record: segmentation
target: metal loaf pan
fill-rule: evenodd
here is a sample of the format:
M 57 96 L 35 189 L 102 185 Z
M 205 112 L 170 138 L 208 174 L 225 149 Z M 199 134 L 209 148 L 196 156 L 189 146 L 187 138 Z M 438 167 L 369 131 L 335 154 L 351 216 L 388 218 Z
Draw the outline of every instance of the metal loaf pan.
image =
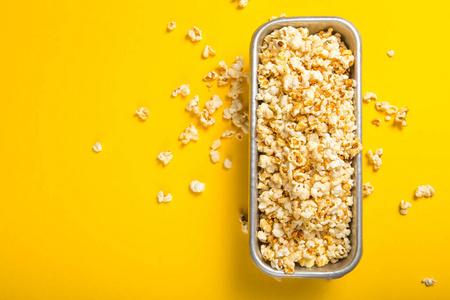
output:
M 249 222 L 249 239 L 251 256 L 256 265 L 269 276 L 281 278 L 307 278 L 330 279 L 340 278 L 354 269 L 359 262 L 362 255 L 362 163 L 361 154 L 357 155 L 353 161 L 355 184 L 352 191 L 354 198 L 354 203 L 352 207 L 353 218 L 350 224 L 351 233 L 350 238 L 352 249 L 347 257 L 334 264 L 328 264 L 323 267 L 314 267 L 310 269 L 301 267 L 297 264 L 295 274 L 285 274 L 283 270 L 275 270 L 262 257 L 260 250 L 261 242 L 256 238 L 259 225 L 258 193 L 256 188 L 258 179 L 258 155 L 256 139 L 256 109 L 259 103 L 255 99 L 258 90 L 257 73 L 260 49 L 266 35 L 285 26 L 302 27 L 307 27 L 312 35 L 322 30 L 326 30 L 331 27 L 336 32 L 340 33 L 344 42 L 353 53 L 355 57 L 355 62 L 351 72 L 351 78 L 356 80 L 354 103 L 357 128 L 357 135 L 362 141 L 361 86 L 361 40 L 359 32 L 351 22 L 338 17 L 290 17 L 288 18 L 280 18 L 264 24 L 256 30 L 252 38 L 250 51 L 251 63 L 250 117 L 251 121 L 250 152 L 250 199 Z

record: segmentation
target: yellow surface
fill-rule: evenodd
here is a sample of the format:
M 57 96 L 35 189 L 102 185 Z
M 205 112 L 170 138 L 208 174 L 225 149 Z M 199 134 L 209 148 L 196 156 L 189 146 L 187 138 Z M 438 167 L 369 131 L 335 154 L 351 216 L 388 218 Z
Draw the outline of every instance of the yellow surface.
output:
M 449 70 L 447 24 L 449 5 L 442 1 L 411 2 L 377 1 L 377 5 L 355 1 L 330 1 L 252 0 L 242 11 L 230 0 L 164 1 L 56 1 L 1 1 L 0 8 L 0 96 L 1 101 L 0 146 L 0 299 L 323 299 L 448 299 L 450 292 L 448 212 L 450 208 L 448 174 L 450 163 L 448 153 Z M 364 180 L 373 183 L 375 193 L 364 201 L 364 254 L 359 266 L 350 274 L 339 280 L 288 280 L 278 283 L 258 270 L 249 257 L 248 237 L 239 230 L 238 214 L 247 211 L 248 140 L 225 140 L 221 149 L 222 162 L 214 166 L 208 155 L 210 143 L 232 125 L 217 114 L 217 124 L 207 130 L 199 128 L 200 141 L 182 147 L 177 139 L 181 131 L 194 120 L 184 109 L 188 99 L 170 98 L 171 90 L 183 83 L 191 84 L 191 96 L 198 94 L 203 104 L 214 93 L 224 96 L 226 90 L 215 87 L 210 93 L 200 79 L 221 60 L 230 63 L 237 54 L 247 59 L 251 33 L 270 17 L 283 13 L 291 16 L 336 15 L 352 21 L 361 32 L 363 43 L 363 92 L 373 91 L 383 100 L 410 108 L 408 127 L 402 130 L 385 123 L 378 129 L 369 122 L 378 115 L 371 104 L 364 105 L 364 149 L 384 148 L 383 167 L 376 173 L 364 165 Z M 420 184 L 430 184 L 436 188 L 436 196 L 430 199 L 413 200 L 413 191 Z M 194 45 L 184 37 L 193 24 L 203 30 L 203 40 Z M 166 168 L 156 161 L 157 153 L 171 149 L 175 157 Z M 188 187 L 191 180 L 206 181 L 206 191 L 200 195 L 190 193 Z M 139 122 L 133 111 L 146 105 L 152 114 L 146 122 Z M 174 196 L 170 204 L 157 204 L 156 195 L 160 189 Z M 201 52 L 207 43 L 217 51 L 217 57 L 202 61 Z M 408 216 L 401 216 L 397 208 L 402 199 L 412 202 Z M 420 282 L 424 277 L 434 277 L 438 282 L 428 289 Z M 228 171 L 221 166 L 225 156 L 233 160 L 233 168 Z M 174 19 L 178 24 L 174 32 L 166 33 L 166 24 Z M 102 142 L 103 151 L 97 155 L 91 148 L 96 141 Z M 395 57 L 387 58 L 386 51 L 395 49 Z

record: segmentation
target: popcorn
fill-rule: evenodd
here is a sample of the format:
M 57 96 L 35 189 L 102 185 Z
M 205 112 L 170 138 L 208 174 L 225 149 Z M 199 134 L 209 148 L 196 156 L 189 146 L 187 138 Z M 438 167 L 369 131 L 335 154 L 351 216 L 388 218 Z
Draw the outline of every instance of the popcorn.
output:
M 394 106 L 391 105 L 386 111 L 387 114 L 389 115 L 396 114 L 398 112 L 398 108 Z
M 197 27 L 193 26 L 193 29 L 188 31 L 188 34 L 187 34 L 190 38 L 192 42 L 197 42 L 201 40 L 202 39 L 202 35 L 201 31 Z
M 368 160 L 369 158 L 369 163 L 373 165 L 373 167 L 374 171 L 375 171 L 379 170 L 382 164 L 382 162 L 381 157 L 383 153 L 383 149 L 381 148 L 375 151 L 373 154 L 371 150 L 368 150 L 367 154 Z
M 238 6 L 239 8 L 243 8 L 247 6 L 248 2 L 248 0 L 238 0 Z
M 149 115 L 149 110 L 145 107 L 143 107 L 136 110 L 136 114 L 138 115 L 141 120 L 145 120 L 147 119 Z
M 213 150 L 218 150 L 216 149 L 220 148 L 221 144 L 221 140 L 219 139 L 218 139 L 214 141 L 213 142 L 211 146 L 212 151 Z
M 368 183 L 366 183 L 362 185 L 363 189 L 363 197 L 365 197 L 371 195 L 374 190 L 374 187 L 370 185 L 369 181 Z
M 412 205 L 410 203 L 403 200 L 402 200 L 400 204 L 400 212 L 402 215 L 406 215 L 408 212 L 408 207 L 409 209 Z
M 212 126 L 215 122 L 215 118 L 212 117 L 207 109 L 203 109 L 201 113 L 200 114 L 200 121 L 203 126 L 206 127 Z
M 368 103 L 372 101 L 376 101 L 377 99 L 377 95 L 371 92 L 367 92 L 364 96 L 363 98 L 364 102 Z
M 241 133 L 237 133 L 235 136 L 236 139 L 238 140 L 242 140 L 243 138 L 243 134 Z
M 406 117 L 407 114 L 409 110 L 407 107 L 405 108 L 402 107 L 398 112 L 395 117 L 395 122 L 401 123 L 402 126 L 405 127 L 407 126 Z
M 224 166 L 226 169 L 230 169 L 232 167 L 232 163 L 227 157 L 224 161 Z
M 202 183 L 198 181 L 192 181 L 190 184 L 190 188 L 193 192 L 198 193 L 200 193 L 204 191 L 205 189 L 205 183 Z
M 234 136 L 235 132 L 234 130 L 228 130 L 222 134 L 221 138 L 232 138 Z
M 210 71 L 208 74 L 203 77 L 203 81 L 213 81 L 218 78 L 218 74 L 214 71 Z
M 272 21 L 279 18 L 283 18 L 286 17 L 286 14 L 284 13 L 279 16 L 281 17 L 272 16 L 274 17 L 269 18 L 269 21 Z
M 167 203 L 171 201 L 172 200 L 172 196 L 171 194 L 167 194 L 167 196 L 164 196 L 164 195 L 163 191 L 159 191 L 158 196 L 157 195 L 159 203 L 163 203 L 161 202 Z
M 219 108 L 223 105 L 223 103 L 218 95 L 213 95 L 211 99 L 205 103 L 205 106 L 209 114 L 211 115 Z
M 186 111 L 187 110 L 196 114 L 198 114 L 200 110 L 199 105 L 199 98 L 197 94 L 194 98 L 195 99 L 190 100 L 186 107 Z
M 93 147 L 93 151 L 97 153 L 101 151 L 102 151 L 102 147 L 100 143 L 98 141 Z
M 220 160 L 220 152 L 215 150 L 211 150 L 210 153 L 210 157 L 212 162 L 215 163 L 219 162 Z
M 390 116 L 386 116 L 385 119 L 386 123 L 387 122 L 391 120 L 391 117 Z
M 194 125 L 191 122 L 191 125 L 184 130 L 181 134 L 179 138 L 182 142 L 184 144 L 188 144 L 191 140 L 196 141 L 198 140 L 198 132 Z
M 208 89 L 208 91 L 211 91 L 212 85 L 210 84 L 206 84 L 206 86 Z
M 381 125 L 382 122 L 381 119 L 373 119 L 372 122 L 372 124 L 376 125 L 377 127 Z
M 435 195 L 435 191 L 434 188 L 429 185 L 423 185 L 418 187 L 415 193 L 415 196 L 418 198 L 426 197 L 427 198 L 431 197 Z
M 169 31 L 173 31 L 174 30 L 176 26 L 176 22 L 174 21 L 172 21 L 168 23 L 167 28 Z
M 376 102 L 375 105 L 375 109 L 378 111 L 383 112 L 387 111 L 391 106 L 390 103 L 386 102 Z
M 393 57 L 394 55 L 394 50 L 391 50 L 387 52 L 388 57 Z
M 241 224 L 241 228 L 242 232 L 245 232 L 243 233 L 248 234 L 248 220 L 247 216 L 246 216 L 242 214 L 241 214 L 239 218 L 239 220 Z
M 202 53 L 203 58 L 205 58 L 205 59 L 211 56 L 215 56 L 216 54 L 216 52 L 208 45 L 206 45 Z
M 173 156 L 171 153 L 171 151 L 166 150 L 166 151 L 159 153 L 158 158 L 164 165 L 164 166 L 166 165 L 172 160 Z
M 431 278 L 426 278 L 422 280 L 422 283 L 426 283 L 424 284 L 428 287 L 432 285 L 437 282 L 437 281 L 432 278 L 430 279 Z
M 354 185 L 352 160 L 363 148 L 356 134 L 357 126 L 353 101 L 355 94 L 356 82 L 348 77 L 355 59 L 351 50 L 347 49 L 339 34 L 333 34 L 332 29 L 311 35 L 307 28 L 296 28 L 288 26 L 274 31 L 265 37 L 259 56 L 257 101 L 256 138 L 258 153 L 258 207 L 260 211 L 259 229 L 257 233 L 263 258 L 269 262 L 273 268 L 292 274 L 297 264 L 306 268 L 326 266 L 348 256 L 352 248 L 349 238 L 352 216 L 351 207 L 353 203 L 352 189 Z M 238 124 L 245 124 L 248 120 L 248 114 L 237 105 L 224 110 L 224 117 Z M 233 115 L 242 113 L 242 119 Z M 370 190 L 369 184 L 366 184 L 366 193 Z
M 172 96 L 175 97 L 180 94 L 185 97 L 186 96 L 190 94 L 189 84 L 184 84 L 174 90 L 172 93 Z

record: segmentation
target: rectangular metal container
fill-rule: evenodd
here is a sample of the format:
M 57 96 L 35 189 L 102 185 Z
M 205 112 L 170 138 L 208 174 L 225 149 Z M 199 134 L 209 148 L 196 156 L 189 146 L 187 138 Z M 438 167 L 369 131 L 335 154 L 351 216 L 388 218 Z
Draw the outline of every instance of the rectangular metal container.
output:
M 285 26 L 302 27 L 307 27 L 312 35 L 322 30 L 326 30 L 330 27 L 334 29 L 334 33 L 339 32 L 348 48 L 352 51 L 355 58 L 355 62 L 352 68 L 350 77 L 356 81 L 354 103 L 357 128 L 357 136 L 362 140 L 361 87 L 361 40 L 359 32 L 351 22 L 338 17 L 290 17 L 288 18 L 280 18 L 262 25 L 255 32 L 252 38 L 250 53 L 251 61 L 250 123 L 250 195 L 249 228 L 250 250 L 252 259 L 259 268 L 269 276 L 281 278 L 306 278 L 333 279 L 341 277 L 353 270 L 359 262 L 362 254 L 362 162 L 361 153 L 356 156 L 353 161 L 355 185 L 352 190 L 354 201 L 352 208 L 353 218 L 350 224 L 351 233 L 349 238 L 351 242 L 352 249 L 347 257 L 334 264 L 328 264 L 323 267 L 315 267 L 308 269 L 297 265 L 294 274 L 285 274 L 283 270 L 275 270 L 262 257 L 260 250 L 261 242 L 256 238 L 259 225 L 258 192 L 256 187 L 258 179 L 258 155 L 256 139 L 256 110 L 258 103 L 255 99 L 258 90 L 257 73 L 260 49 L 266 35 Z

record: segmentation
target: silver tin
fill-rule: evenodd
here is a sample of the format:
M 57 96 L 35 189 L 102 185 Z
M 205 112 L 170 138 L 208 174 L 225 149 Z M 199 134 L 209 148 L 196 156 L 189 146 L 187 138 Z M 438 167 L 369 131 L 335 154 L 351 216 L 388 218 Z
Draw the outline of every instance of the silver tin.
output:
M 295 273 L 286 275 L 282 270 L 275 270 L 262 257 L 260 250 L 261 244 L 257 238 L 257 234 L 259 223 L 259 212 L 257 200 L 258 160 L 258 155 L 256 139 L 256 109 L 258 104 L 255 98 L 258 89 L 257 74 L 260 48 L 266 35 L 285 26 L 307 27 L 312 34 L 331 27 L 336 32 L 340 33 L 348 48 L 352 50 L 355 57 L 355 62 L 351 72 L 351 78 L 356 80 L 356 86 L 354 102 L 357 128 L 357 136 L 362 140 L 361 87 L 361 37 L 354 25 L 348 21 L 338 17 L 291 17 L 287 18 L 280 18 L 264 24 L 256 30 L 252 38 L 250 53 L 251 61 L 251 81 L 250 120 L 251 124 L 250 149 L 250 196 L 249 227 L 250 251 L 252 259 L 261 270 L 269 276 L 281 278 L 307 278 L 330 279 L 340 278 L 354 269 L 361 259 L 362 253 L 362 159 L 359 153 L 353 160 L 355 186 L 352 191 L 355 200 L 352 208 L 353 218 L 350 224 L 351 231 L 350 238 L 352 249 L 347 257 L 334 264 L 328 264 L 323 267 L 315 267 L 308 269 L 297 265 Z

